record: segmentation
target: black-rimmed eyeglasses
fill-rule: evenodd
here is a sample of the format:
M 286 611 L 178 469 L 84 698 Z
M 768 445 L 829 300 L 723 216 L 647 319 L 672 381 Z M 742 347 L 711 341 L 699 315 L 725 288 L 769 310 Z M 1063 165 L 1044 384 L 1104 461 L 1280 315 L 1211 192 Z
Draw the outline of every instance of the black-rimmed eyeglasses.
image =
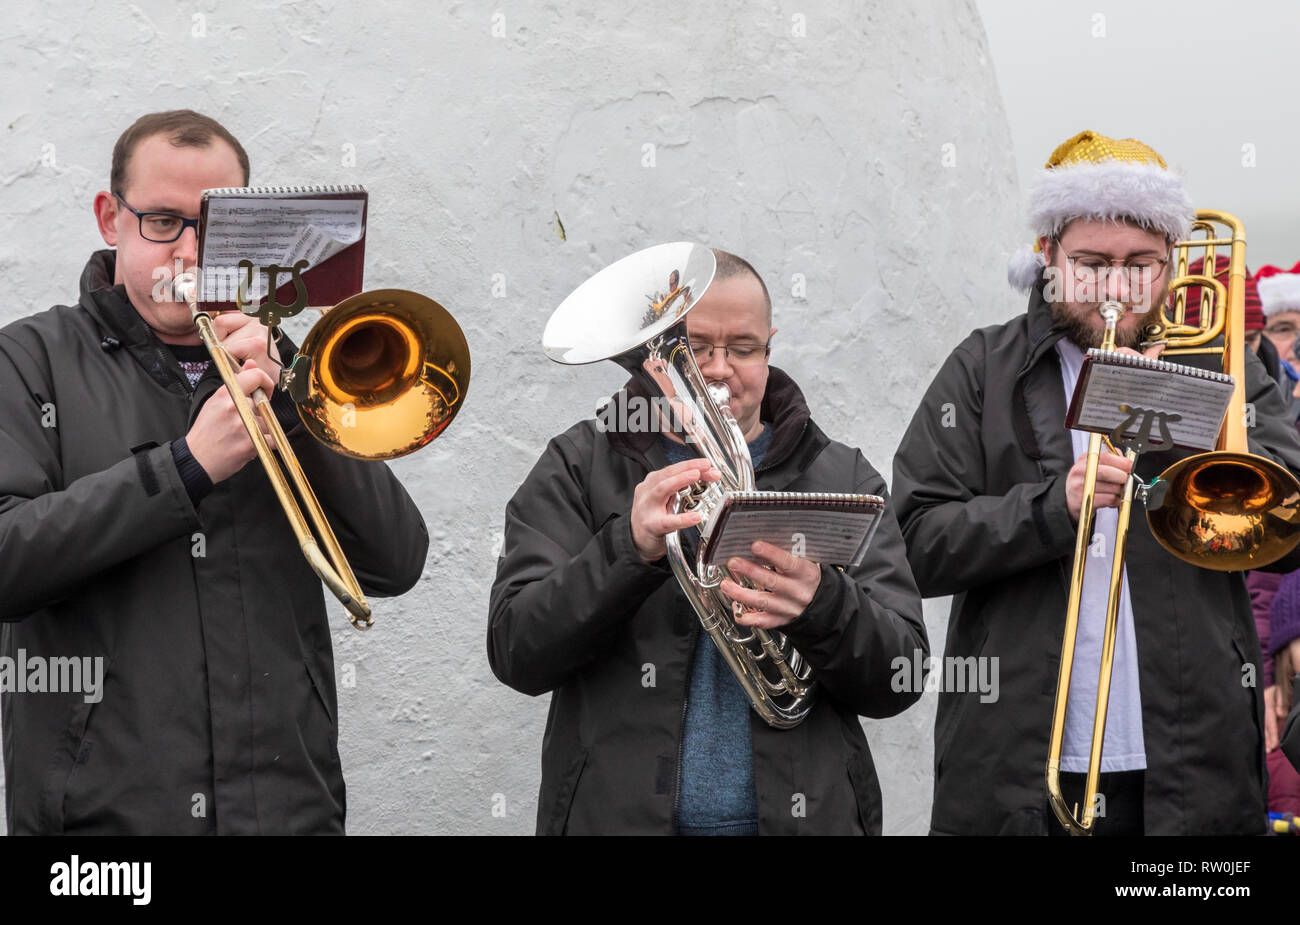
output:
M 129 211 L 137 217 L 141 236 L 146 240 L 157 243 L 169 243 L 177 240 L 182 236 L 186 228 L 193 227 L 197 237 L 199 220 L 184 217 L 173 213 L 135 210 L 118 194 L 114 193 L 115 198 Z

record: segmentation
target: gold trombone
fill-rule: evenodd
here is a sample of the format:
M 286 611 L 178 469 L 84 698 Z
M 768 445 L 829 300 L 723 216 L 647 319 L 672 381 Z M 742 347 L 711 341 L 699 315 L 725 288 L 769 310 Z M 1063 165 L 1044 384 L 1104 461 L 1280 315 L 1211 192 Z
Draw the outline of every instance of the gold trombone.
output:
M 1155 538 L 1168 552 L 1194 566 L 1223 571 L 1258 569 L 1280 559 L 1300 543 L 1300 483 L 1285 467 L 1249 452 L 1246 425 L 1245 392 L 1245 236 L 1241 221 L 1224 212 L 1199 210 L 1193 231 L 1204 231 L 1208 237 L 1176 245 L 1176 270 L 1180 276 L 1169 287 L 1176 316 L 1172 321 L 1162 313 L 1144 332 L 1145 342 L 1170 341 L 1161 357 L 1221 353 L 1224 372 L 1234 377 L 1234 390 L 1215 450 L 1185 458 L 1164 470 L 1159 479 L 1169 485 L 1168 496 L 1180 502 L 1147 509 L 1148 522 Z M 1209 275 L 1187 276 L 1187 252 L 1190 247 L 1205 247 L 1204 273 L 1215 274 L 1216 247 L 1229 246 L 1228 287 Z M 1183 323 L 1187 290 L 1194 285 L 1202 286 L 1199 324 L 1201 331 Z M 1206 286 L 1212 290 L 1211 323 L 1206 322 Z M 1228 227 L 1230 237 L 1216 237 L 1215 223 Z M 1222 332 L 1223 346 L 1205 346 Z
M 1167 303 L 1175 312 L 1170 319 L 1163 305 L 1143 331 L 1143 347 L 1165 342 L 1162 357 L 1221 353 L 1224 372 L 1234 378 L 1234 388 L 1215 450 L 1190 456 L 1168 467 L 1142 494 L 1150 530 L 1162 547 L 1178 558 L 1198 567 L 1227 571 L 1261 568 L 1281 558 L 1300 544 L 1300 483 L 1286 468 L 1248 451 L 1245 422 L 1245 233 L 1241 222 L 1226 212 L 1198 210 L 1192 232 L 1206 235 L 1174 244 L 1174 278 Z M 1067 805 L 1060 788 L 1059 770 L 1087 551 L 1091 537 L 1097 466 L 1103 435 L 1093 433 L 1090 438 L 1046 771 L 1049 801 L 1058 820 L 1071 834 L 1086 835 L 1094 832 L 1096 804 L 1134 478 L 1130 476 L 1119 507 L 1089 763 L 1081 817 Z M 1114 350 L 1115 327 L 1124 308 L 1110 301 L 1099 308 L 1107 325 L 1101 350 Z M 1200 308 L 1196 326 L 1185 323 L 1187 291 L 1200 286 Z M 1229 247 L 1228 286 L 1216 279 L 1216 249 Z M 1188 274 L 1188 251 L 1204 247 L 1204 274 Z M 1131 446 L 1123 454 L 1132 463 L 1138 454 Z M 1227 237 L 1219 235 L 1218 225 L 1226 227 Z M 1222 345 L 1209 345 L 1222 336 Z
M 1059 780 L 1060 764 L 1087 554 L 1091 538 L 1097 470 L 1103 436 L 1094 432 L 1090 437 L 1068 602 L 1046 773 L 1049 801 L 1058 819 L 1071 834 L 1092 834 L 1095 804 L 1108 703 L 1128 526 L 1132 497 L 1132 478 L 1128 481 L 1119 509 L 1099 676 L 1097 701 L 1082 818 L 1077 818 L 1064 799 Z M 1117 302 L 1105 302 L 1100 308 L 1106 327 L 1101 347 L 1102 351 L 1113 351 L 1116 327 L 1125 309 Z M 1130 462 L 1136 459 L 1137 452 L 1129 447 L 1124 454 Z
M 470 367 L 468 345 L 457 322 L 441 305 L 417 293 L 391 289 L 362 292 L 332 307 L 308 333 L 294 361 L 283 371 L 280 385 L 292 394 L 307 431 L 333 450 L 355 458 L 375 460 L 395 458 L 417 450 L 437 438 L 460 410 L 468 386 Z M 199 307 L 196 276 L 185 273 L 174 281 L 173 293 L 190 307 L 199 335 L 232 398 L 307 562 L 347 610 L 352 625 L 361 631 L 373 625 L 370 606 L 293 451 L 264 391 L 258 388 L 247 401 L 235 378 L 240 368 L 218 339 L 209 312 Z M 258 414 L 272 437 L 269 443 L 258 424 Z

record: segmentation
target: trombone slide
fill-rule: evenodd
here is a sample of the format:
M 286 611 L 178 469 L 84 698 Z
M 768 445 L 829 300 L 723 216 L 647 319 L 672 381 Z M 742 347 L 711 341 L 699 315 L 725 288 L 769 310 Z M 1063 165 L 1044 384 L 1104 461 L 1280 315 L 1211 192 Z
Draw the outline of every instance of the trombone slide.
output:
M 1065 628 L 1060 661 L 1046 776 L 1049 800 L 1058 820 L 1072 835 L 1092 834 L 1095 823 L 1095 800 L 1098 789 L 1123 580 L 1127 538 L 1133 495 L 1133 479 L 1127 480 L 1119 510 L 1114 548 L 1112 552 L 1107 610 L 1103 638 L 1089 762 L 1081 817 L 1078 806 L 1070 809 L 1060 788 L 1059 771 L 1088 548 L 1094 526 L 1094 495 L 1102 436 L 1094 433 L 1090 439 Z M 1138 453 L 1129 448 L 1124 455 L 1131 463 L 1135 461 Z
M 1094 527 L 1096 481 L 1103 436 L 1094 432 L 1089 438 L 1085 478 L 1082 492 L 1071 580 L 1046 769 L 1046 783 L 1050 805 L 1061 824 L 1073 835 L 1092 835 L 1095 823 L 1095 801 L 1099 779 L 1124 568 L 1124 559 L 1133 493 L 1131 469 L 1120 504 L 1115 542 L 1111 557 L 1112 564 L 1089 763 L 1081 817 L 1066 802 L 1060 787 L 1060 765 L 1088 550 Z M 1124 309 L 1118 303 L 1106 302 L 1100 310 L 1107 324 L 1101 349 L 1114 350 L 1115 330 Z M 1131 464 L 1136 461 L 1137 451 L 1129 448 L 1124 454 Z
M 210 316 L 197 308 L 196 286 L 177 286 L 193 312 L 198 332 L 232 399 L 306 560 L 323 582 L 344 606 L 354 627 L 363 630 L 374 624 L 370 607 L 317 499 L 308 482 L 271 407 L 269 399 L 261 389 L 254 391 L 251 405 L 238 385 L 235 363 L 218 339 Z M 282 470 L 257 420 L 259 414 L 271 435 L 284 466 Z M 306 518 L 289 485 L 290 479 L 308 513 Z M 323 553 L 307 521 L 309 516 L 325 548 Z

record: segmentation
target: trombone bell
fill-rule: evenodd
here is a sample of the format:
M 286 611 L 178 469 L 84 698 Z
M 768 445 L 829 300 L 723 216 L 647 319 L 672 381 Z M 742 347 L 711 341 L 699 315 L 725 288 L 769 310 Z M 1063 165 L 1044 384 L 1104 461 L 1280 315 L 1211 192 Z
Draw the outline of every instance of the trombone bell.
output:
M 340 303 L 310 330 L 298 355 L 282 374 L 282 381 L 294 398 L 305 426 L 316 438 L 340 453 L 362 459 L 388 459 L 409 453 L 431 442 L 450 422 L 463 403 L 470 371 L 468 347 L 460 328 L 448 312 L 427 297 L 404 290 L 377 290 L 358 294 Z M 210 315 L 199 307 L 196 275 L 184 273 L 173 282 L 173 294 L 190 308 L 198 332 L 233 401 L 307 563 L 346 608 L 353 626 L 364 631 L 373 624 L 368 602 L 266 396 L 260 389 L 248 400 L 236 382 L 237 365 L 219 341 Z M 259 415 L 272 436 L 268 442 L 257 420 Z
M 1293 476 L 1281 466 L 1260 456 L 1222 451 L 1196 455 L 1174 464 L 1160 476 L 1169 483 L 1168 500 L 1158 509 L 1147 510 L 1153 537 L 1174 556 L 1198 567 L 1221 571 L 1237 571 L 1258 568 L 1285 556 L 1300 540 L 1300 499 Z
M 388 289 L 359 293 L 327 311 L 306 337 L 299 353 L 311 358 L 309 371 L 293 373 L 308 376 L 305 396 L 298 404 L 301 419 L 315 437 L 339 453 L 363 460 L 392 459 L 412 453 L 431 442 L 447 427 L 463 405 L 471 371 L 468 344 L 457 322 L 442 306 L 427 297 L 406 290 Z
M 1288 470 L 1268 459 L 1249 453 L 1245 422 L 1245 234 L 1241 221 L 1226 212 L 1199 210 L 1192 230 L 1205 236 L 1175 243 L 1174 263 L 1178 276 L 1169 283 L 1169 303 L 1176 312 L 1173 320 L 1162 311 L 1147 332 L 1148 339 L 1168 342 L 1161 357 L 1220 353 L 1223 372 L 1236 378 L 1235 386 L 1215 450 L 1183 459 L 1166 469 L 1159 478 L 1170 485 L 1163 505 L 1146 511 L 1152 535 L 1169 553 L 1197 567 L 1221 571 L 1255 570 L 1278 560 L 1300 544 L 1300 484 Z M 1184 334 L 1180 322 L 1193 287 L 1197 290 L 1198 333 Z M 1188 260 L 1193 249 L 1204 250 L 1200 275 Z M 1226 265 L 1220 270 L 1217 247 L 1228 247 Z M 1214 343 L 1222 335 L 1222 346 Z

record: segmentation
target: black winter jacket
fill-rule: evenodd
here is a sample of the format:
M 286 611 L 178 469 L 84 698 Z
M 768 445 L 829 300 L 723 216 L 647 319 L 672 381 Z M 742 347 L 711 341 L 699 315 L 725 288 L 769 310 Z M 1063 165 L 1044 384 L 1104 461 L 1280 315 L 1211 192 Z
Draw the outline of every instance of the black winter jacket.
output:
M 6 656 L 103 658 L 106 669 L 100 702 L 74 692 L 5 693 L 2 702 L 8 824 L 12 833 L 342 833 L 344 824 L 344 786 L 337 746 L 337 710 L 330 628 L 346 628 L 340 606 L 327 617 L 322 585 L 304 560 L 262 468 L 254 462 L 214 488 L 194 509 L 173 462 L 169 443 L 185 434 L 202 404 L 221 383 L 211 366 L 195 390 L 113 281 L 114 251 L 100 251 L 85 267 L 78 306 L 53 308 L 0 329 L 0 620 L 0 654 Z M 428 536 L 418 510 L 384 463 L 353 461 L 324 448 L 299 423 L 288 436 L 365 591 L 377 595 L 401 594 L 418 580 L 426 557 Z
M 487 652 L 496 677 L 522 693 L 553 693 L 544 741 L 537 827 L 538 833 L 673 833 L 678 782 L 677 773 L 691 659 L 701 627 L 665 562 L 645 564 L 632 545 L 628 515 L 634 490 L 648 473 L 667 464 L 654 433 L 603 432 L 589 419 L 555 438 L 507 507 L 504 544 L 491 597 Z M 785 630 L 814 669 L 822 694 L 807 719 L 792 731 L 775 731 L 749 711 L 760 830 L 763 834 L 880 833 L 881 799 L 876 772 L 858 716 L 888 717 L 915 702 L 920 692 L 893 690 L 894 657 L 925 658 L 928 648 L 918 595 L 906 563 L 901 537 L 891 510 L 886 515 L 861 565 L 847 572 L 823 566 L 819 589 L 807 610 Z M 772 368 L 760 416 L 774 426 L 773 442 L 756 474 L 759 489 L 886 493 L 884 481 L 857 450 L 829 440 L 812 421 L 800 390 L 782 371 Z M 631 383 L 618 400 L 643 393 Z
M 944 656 L 999 658 L 1000 697 L 984 704 L 979 693 L 941 692 L 935 726 L 935 793 L 931 831 L 955 834 L 1046 834 L 1047 827 L 1044 773 L 1076 533 L 1066 502 L 1066 475 L 1075 460 L 1065 422 L 1065 396 L 1055 343 L 1061 336 L 1039 291 L 1032 293 L 1028 312 L 1002 325 L 976 330 L 955 349 L 932 382 L 895 456 L 893 488 L 909 559 L 923 596 L 954 595 Z M 1258 834 L 1265 830 L 1260 653 L 1243 574 L 1209 571 L 1184 563 L 1158 546 L 1139 507 L 1131 517 L 1126 564 L 1135 624 L 1145 751 L 1145 827 L 1149 834 Z M 1300 473 L 1300 439 L 1285 414 L 1280 393 L 1253 353 L 1247 349 L 1246 398 L 1255 405 L 1255 424 L 1249 431 L 1250 449 Z M 1188 450 L 1141 455 L 1134 470 L 1148 483 Z M 1218 355 L 1176 357 L 1178 363 L 1218 369 Z M 1294 554 L 1271 568 L 1296 568 Z

